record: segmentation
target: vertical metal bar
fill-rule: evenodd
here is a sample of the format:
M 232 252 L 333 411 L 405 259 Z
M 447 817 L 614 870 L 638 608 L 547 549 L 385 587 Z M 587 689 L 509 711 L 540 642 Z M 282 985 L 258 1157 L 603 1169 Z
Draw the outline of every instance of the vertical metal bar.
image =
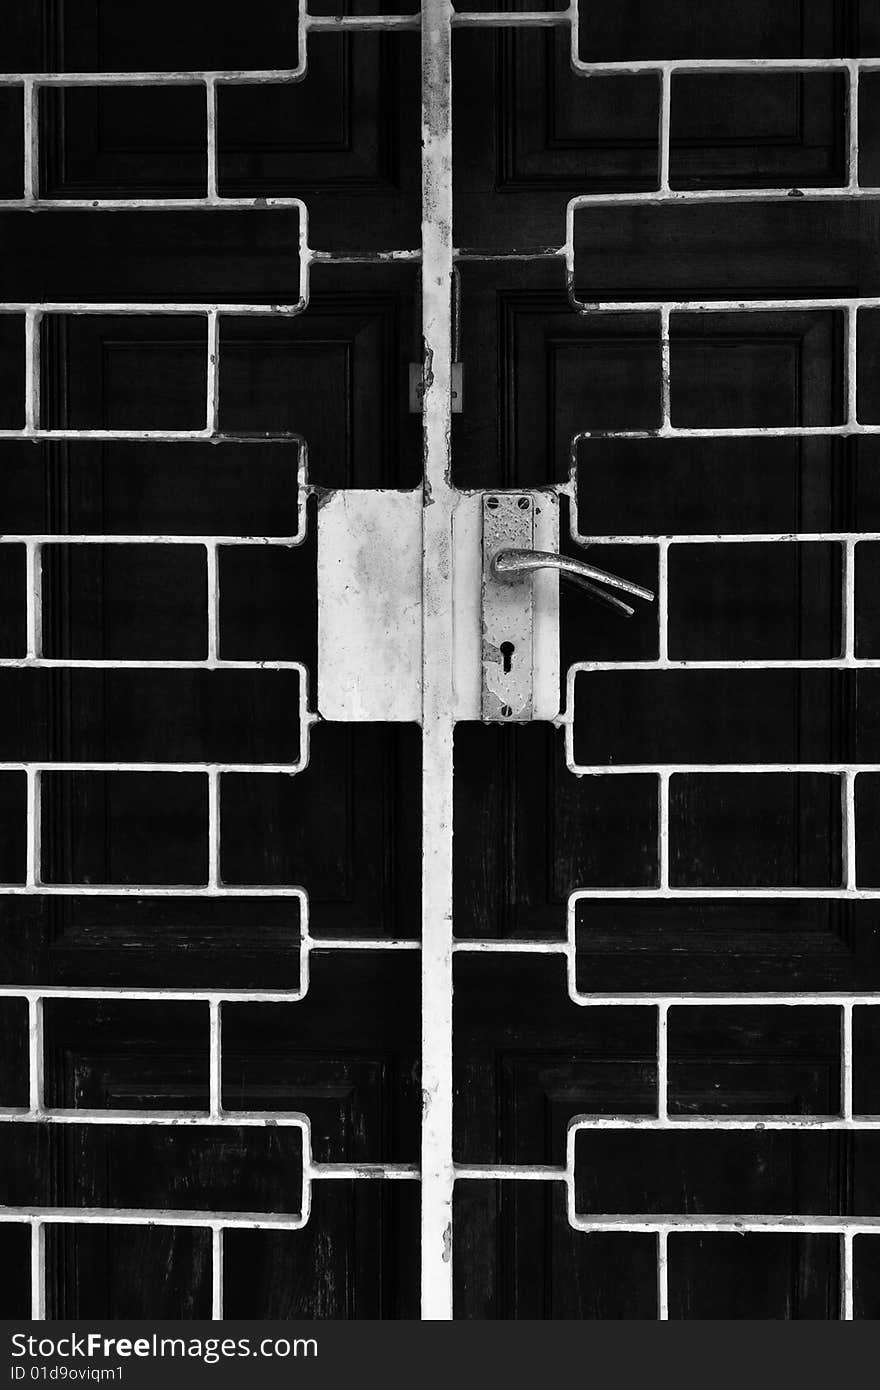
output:
M 222 1320 L 224 1296 L 223 1287 L 223 1229 L 215 1226 L 212 1230 L 212 1320 Z
M 670 322 L 671 312 L 669 306 L 662 306 L 660 318 L 661 380 L 661 433 L 667 433 L 671 428 L 671 360 L 670 337 Z
M 664 1120 L 668 1118 L 668 1004 L 659 1004 L 657 1012 L 657 1110 L 658 1118 Z
M 219 781 L 220 775 L 217 770 L 212 770 L 207 773 L 208 783 L 208 885 L 213 888 L 219 887 L 221 882 L 220 873 L 220 792 Z
M 857 371 L 858 336 L 858 305 L 848 305 L 844 311 L 845 334 L 846 338 L 844 371 L 845 393 L 845 410 L 846 424 L 854 428 L 858 422 L 858 394 Z
M 851 770 L 842 774 L 841 781 L 842 794 L 843 848 L 842 885 L 845 889 L 854 890 L 857 886 L 855 786 L 856 773 Z
M 855 654 L 855 541 L 850 539 L 844 542 L 842 586 L 843 644 L 842 655 L 845 660 L 852 660 Z
M 658 1287 L 658 1320 L 668 1320 L 669 1313 L 668 1306 L 668 1232 L 665 1228 L 657 1231 L 657 1265 Z
M 859 182 L 859 66 L 854 63 L 847 68 L 847 121 L 848 129 L 847 174 L 848 187 L 852 190 L 858 189 Z
M 42 1221 L 34 1220 L 31 1224 L 31 1319 L 36 1320 L 44 1320 L 46 1316 L 46 1268 L 45 1245 L 45 1227 Z
M 207 355 L 206 378 L 206 429 L 213 434 L 217 434 L 219 427 L 219 334 L 218 315 L 216 311 L 210 311 L 207 316 Z
M 219 1119 L 222 1107 L 222 1056 L 221 1005 L 219 1000 L 213 999 L 209 1002 L 209 1104 L 211 1117 Z
M 452 884 L 453 721 L 452 706 L 452 516 L 455 497 L 450 478 L 452 302 L 453 241 L 452 234 L 452 0 L 423 0 L 421 15 L 422 114 L 422 314 L 424 361 L 423 433 L 424 460 L 423 509 L 422 747 L 423 759 L 422 826 L 422 984 L 421 1295 L 423 1319 L 446 1320 L 452 1317 L 452 1203 L 454 1176 L 452 1150 Z
M 41 421 L 41 376 L 40 337 L 42 316 L 39 311 L 29 310 L 25 317 L 25 430 L 31 432 L 39 430 Z
M 26 78 L 23 85 L 23 195 L 26 201 L 33 201 L 39 197 L 39 87 L 33 80 Z
M 43 1002 L 41 998 L 30 998 L 28 1002 L 29 1105 L 30 1111 L 35 1112 L 42 1110 L 44 1094 L 44 1054 L 43 1031 Z
M 842 1233 L 841 1238 L 840 1258 L 841 1262 L 841 1307 L 840 1314 L 842 1320 L 853 1320 L 854 1312 L 853 1301 L 853 1232 L 848 1230 Z
M 661 771 L 658 775 L 658 856 L 659 886 L 661 890 L 669 888 L 669 862 L 670 836 L 669 815 L 670 771 Z
M 27 783 L 26 802 L 26 886 L 34 888 L 41 884 L 41 830 L 42 826 L 41 807 L 41 772 L 39 768 L 29 767 L 26 774 Z
M 661 74 L 660 94 L 658 156 L 659 189 L 664 192 L 669 190 L 670 145 L 671 93 L 672 76 L 669 67 L 664 67 Z
M 669 545 L 668 541 L 660 541 L 658 547 L 658 587 L 657 600 L 658 622 L 658 659 L 662 662 L 668 661 L 668 619 L 669 615 L 668 594 L 668 567 Z
M 210 665 L 215 664 L 219 656 L 219 577 L 218 546 L 212 542 L 206 542 L 207 623 L 207 660 Z
M 26 653 L 27 659 L 35 659 L 42 656 L 42 546 L 39 540 L 32 539 L 27 541 L 25 557 Z
M 853 1003 L 844 1003 L 841 1009 L 840 1057 L 841 1098 L 840 1111 L 842 1119 L 851 1120 L 853 1115 Z
M 216 200 L 218 183 L 217 174 L 217 104 L 216 82 L 211 76 L 206 79 L 206 154 L 207 160 L 206 183 L 207 198 L 212 201 Z

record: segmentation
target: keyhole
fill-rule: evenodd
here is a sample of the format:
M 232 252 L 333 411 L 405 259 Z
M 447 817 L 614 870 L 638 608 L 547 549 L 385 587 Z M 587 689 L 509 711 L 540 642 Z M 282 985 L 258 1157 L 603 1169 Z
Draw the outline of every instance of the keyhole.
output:
M 509 641 L 501 642 L 500 649 L 502 658 L 503 670 L 506 674 L 511 671 L 512 658 L 515 648 L 514 644 Z

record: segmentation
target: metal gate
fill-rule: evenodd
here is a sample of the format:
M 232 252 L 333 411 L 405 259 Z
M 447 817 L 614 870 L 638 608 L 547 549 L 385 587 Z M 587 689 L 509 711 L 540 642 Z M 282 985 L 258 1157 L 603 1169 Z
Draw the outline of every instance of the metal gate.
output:
M 880 423 L 860 420 L 860 345 L 865 316 L 880 309 L 880 296 L 580 299 L 578 243 L 597 208 L 872 201 L 880 191 L 859 181 L 860 80 L 880 70 L 880 57 L 678 58 L 674 52 L 641 60 L 593 61 L 583 53 L 578 10 L 456 11 L 449 0 L 423 0 L 421 14 L 313 15 L 299 1 L 298 62 L 272 70 L 5 74 L 0 82 L 22 93 L 24 189 L 0 211 L 44 215 L 75 209 L 91 212 L 275 210 L 298 213 L 300 279 L 286 302 L 7 302 L 0 309 L 23 325 L 25 424 L 0 431 L 2 441 L 222 441 L 247 450 L 250 440 L 221 428 L 224 330 L 232 320 L 308 314 L 313 269 L 330 261 L 409 263 L 421 266 L 423 486 L 415 492 L 326 494 L 310 482 L 306 438 L 277 436 L 297 447 L 299 530 L 291 536 L 53 533 L 4 535 L 3 546 L 24 550 L 27 651 L 0 662 L 5 668 L 179 670 L 286 672 L 297 681 L 299 756 L 278 762 L 11 759 L 0 770 L 25 777 L 26 875 L 0 889 L 8 896 L 287 898 L 301 965 L 298 988 L 264 989 L 85 987 L 4 982 L 2 996 L 27 1004 L 28 1101 L 2 1110 L 5 1126 L 203 1127 L 213 1132 L 284 1128 L 299 1139 L 302 1199 L 292 1212 L 5 1205 L 0 1219 L 30 1229 L 32 1316 L 47 1316 L 46 1232 L 62 1225 L 191 1227 L 211 1234 L 212 1316 L 224 1316 L 224 1238 L 233 1230 L 296 1230 L 308 1224 L 314 1187 L 340 1181 L 420 1184 L 422 1317 L 452 1318 L 455 1185 L 472 1181 L 525 1182 L 562 1188 L 569 1224 L 587 1242 L 597 1233 L 649 1235 L 656 1243 L 656 1315 L 669 1317 L 669 1274 L 682 1233 L 829 1234 L 839 1242 L 840 1317 L 853 1318 L 855 1261 L 880 1219 L 842 1204 L 838 1215 L 761 1209 L 733 1214 L 585 1209 L 578 1176 L 590 1167 L 593 1141 L 600 1132 L 868 1133 L 880 1124 L 854 1102 L 854 1032 L 880 995 L 820 990 L 661 992 L 595 990 L 578 972 L 577 945 L 595 900 L 873 900 L 880 892 L 861 880 L 859 777 L 880 772 L 880 760 L 767 755 L 766 761 L 743 760 L 723 728 L 713 755 L 689 762 L 670 733 L 668 757 L 641 756 L 637 736 L 598 750 L 582 711 L 631 676 L 649 703 L 665 681 L 685 684 L 720 671 L 729 688 L 760 692 L 760 671 L 836 671 L 848 688 L 880 660 L 861 653 L 856 637 L 857 546 L 880 538 L 869 530 L 594 534 L 588 498 L 579 495 L 577 459 L 596 439 L 845 438 L 879 434 Z M 470 492 L 452 483 L 451 420 L 460 383 L 454 349 L 457 269 L 492 255 L 453 245 L 453 29 L 552 28 L 570 35 L 571 66 L 584 84 L 650 76 L 658 86 L 655 188 L 571 196 L 559 244 L 535 249 L 510 245 L 499 259 L 554 263 L 567 278 L 572 314 L 651 317 L 659 362 L 658 425 L 639 430 L 585 432 L 573 441 L 571 477 L 551 488 Z M 307 198 L 225 196 L 218 180 L 218 95 L 225 87 L 298 83 L 323 31 L 411 31 L 421 33 L 422 151 L 422 244 L 343 255 L 310 245 Z M 481 719 L 502 724 L 540 718 L 555 725 L 569 774 L 579 778 L 652 777 L 656 782 L 657 881 L 648 887 L 571 887 L 567 917 L 554 940 L 457 938 L 453 916 L 454 736 L 457 721 Z M 308 764 L 310 735 L 320 719 L 418 721 L 421 726 L 422 922 L 405 940 L 311 935 L 307 889 L 274 884 L 227 885 L 221 871 L 223 780 L 242 774 L 297 776 Z M 559 990 L 584 1011 L 643 1010 L 656 1030 L 656 1108 L 649 1114 L 579 1114 L 568 1122 L 564 1164 L 456 1164 L 453 1141 L 453 963 L 458 954 L 559 957 Z M 308 1112 L 233 1110 L 223 1103 L 224 1027 L 230 1011 L 242 1004 L 296 1006 L 307 994 L 314 955 L 354 949 L 421 954 L 421 1163 L 330 1164 L 313 1158 Z M 826 186 L 677 188 L 669 173 L 676 92 L 682 78 L 832 74 L 845 85 L 846 176 Z M 816 658 L 692 659 L 680 640 L 670 651 L 669 601 L 676 557 L 682 547 L 803 546 L 837 546 L 843 635 L 839 654 Z M 50 549 L 98 545 L 201 546 L 208 599 L 204 657 L 197 660 L 101 659 L 46 655 L 42 638 L 44 560 Z M 840 418 L 820 424 L 735 424 L 721 429 L 676 422 L 675 328 L 685 317 L 788 314 L 833 313 L 842 324 L 844 396 Z M 41 106 L 52 89 L 172 87 L 200 88 L 205 102 L 207 173 L 204 195 L 193 198 L 51 198 L 41 193 Z M 197 429 L 59 428 L 45 421 L 40 346 L 53 319 L 87 316 L 188 316 L 204 325 L 205 423 Z M 842 829 L 839 882 L 829 887 L 684 885 L 674 871 L 674 799 L 685 775 L 733 778 L 815 775 L 838 787 Z M 199 885 L 44 882 L 41 851 L 46 776 L 95 773 L 187 776 L 203 779 L 207 833 L 205 882 Z M 831 1113 L 687 1113 L 669 1103 L 669 1032 L 681 1009 L 834 1008 L 839 1024 L 839 1106 Z M 161 1011 L 177 1000 L 203 1004 L 210 1104 L 186 1109 L 60 1108 L 44 1093 L 45 1008 L 56 999 L 143 1002 Z M 558 509 L 567 499 L 577 546 L 656 546 L 658 650 L 652 659 L 579 661 L 563 672 L 564 708 L 554 707 L 558 657 Z M 223 554 L 237 546 L 297 547 L 317 527 L 321 697 L 314 699 L 314 673 L 299 661 L 225 659 L 220 646 L 220 571 Z M 581 562 L 581 577 L 613 604 L 618 580 Z M 533 582 L 528 552 L 542 552 L 550 573 Z M 493 565 L 498 549 L 510 551 L 510 574 Z M 532 527 L 532 506 L 545 517 Z

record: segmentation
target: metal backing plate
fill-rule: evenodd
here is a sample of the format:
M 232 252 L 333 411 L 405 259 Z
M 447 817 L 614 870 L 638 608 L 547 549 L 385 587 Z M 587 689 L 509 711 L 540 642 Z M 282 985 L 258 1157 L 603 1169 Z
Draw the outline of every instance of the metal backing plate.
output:
M 422 491 L 340 490 L 330 495 L 318 510 L 318 711 L 326 720 L 374 722 L 419 721 L 421 712 L 422 592 Z

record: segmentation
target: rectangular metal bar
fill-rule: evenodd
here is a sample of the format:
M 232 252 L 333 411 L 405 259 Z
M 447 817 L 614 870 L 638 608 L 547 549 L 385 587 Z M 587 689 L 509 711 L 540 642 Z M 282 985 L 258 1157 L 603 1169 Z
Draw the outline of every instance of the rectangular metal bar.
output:
M 206 104 L 206 189 L 207 197 L 211 202 L 217 198 L 218 188 L 217 112 L 217 86 L 215 78 L 209 77 L 205 82 Z
M 219 332 L 218 316 L 215 311 L 210 311 L 207 316 L 206 404 L 206 431 L 215 434 L 219 432 Z
M 452 1203 L 454 1176 L 452 1150 L 452 870 L 453 730 L 452 520 L 455 497 L 450 478 L 452 327 L 452 0 L 423 0 L 421 23 L 422 115 L 422 323 L 424 358 L 423 438 L 424 460 L 422 539 L 422 760 L 422 971 L 421 1298 L 423 1319 L 447 1320 L 452 1318 Z
M 668 1232 L 660 1229 L 657 1233 L 658 1308 L 658 1320 L 668 1320 L 669 1315 L 668 1294 Z
M 660 1121 L 668 1119 L 668 1004 L 660 1003 L 657 1009 L 657 1116 Z
M 205 546 L 206 552 L 207 622 L 206 665 L 215 666 L 219 663 L 219 641 L 220 615 L 218 546 L 209 541 Z
M 42 545 L 38 539 L 30 539 L 26 542 L 25 559 L 26 645 L 27 659 L 39 659 L 42 655 Z
M 841 1307 L 840 1314 L 842 1320 L 852 1320 L 854 1315 L 853 1278 L 853 1230 L 846 1230 L 841 1235 L 840 1257 L 841 1265 Z
M 217 1119 L 221 1117 L 222 1107 L 222 1030 L 221 1001 L 212 998 L 209 1005 L 209 1105 L 211 1117 Z
M 29 1068 L 29 1106 L 32 1111 L 39 1111 L 43 1108 L 44 1085 L 43 1009 L 43 999 L 38 997 L 28 999 L 28 1046 Z
M 220 781 L 218 772 L 212 770 L 208 775 L 208 887 L 218 888 L 221 886 L 220 863 L 220 841 L 221 837 L 220 818 Z
M 223 1244 L 223 1227 L 217 1226 L 212 1229 L 212 1320 L 223 1320 L 223 1259 L 224 1255 Z
M 841 1118 L 845 1120 L 853 1120 L 853 1006 L 851 1001 L 841 1005 L 841 1055 L 840 1059 L 841 1109 Z
M 38 199 L 40 190 L 39 172 L 40 154 L 39 138 L 40 88 L 33 79 L 24 78 L 23 85 L 23 199 L 27 204 Z
M 670 164 L 672 81 L 672 73 L 665 68 L 660 75 L 658 154 L 658 186 L 661 191 L 669 191 Z
M 41 328 L 42 314 L 35 310 L 28 310 L 25 317 L 25 428 L 29 431 L 38 431 L 41 426 Z
M 32 1221 L 31 1226 L 31 1319 L 42 1320 L 46 1318 L 46 1272 L 45 1227 L 41 1221 Z

